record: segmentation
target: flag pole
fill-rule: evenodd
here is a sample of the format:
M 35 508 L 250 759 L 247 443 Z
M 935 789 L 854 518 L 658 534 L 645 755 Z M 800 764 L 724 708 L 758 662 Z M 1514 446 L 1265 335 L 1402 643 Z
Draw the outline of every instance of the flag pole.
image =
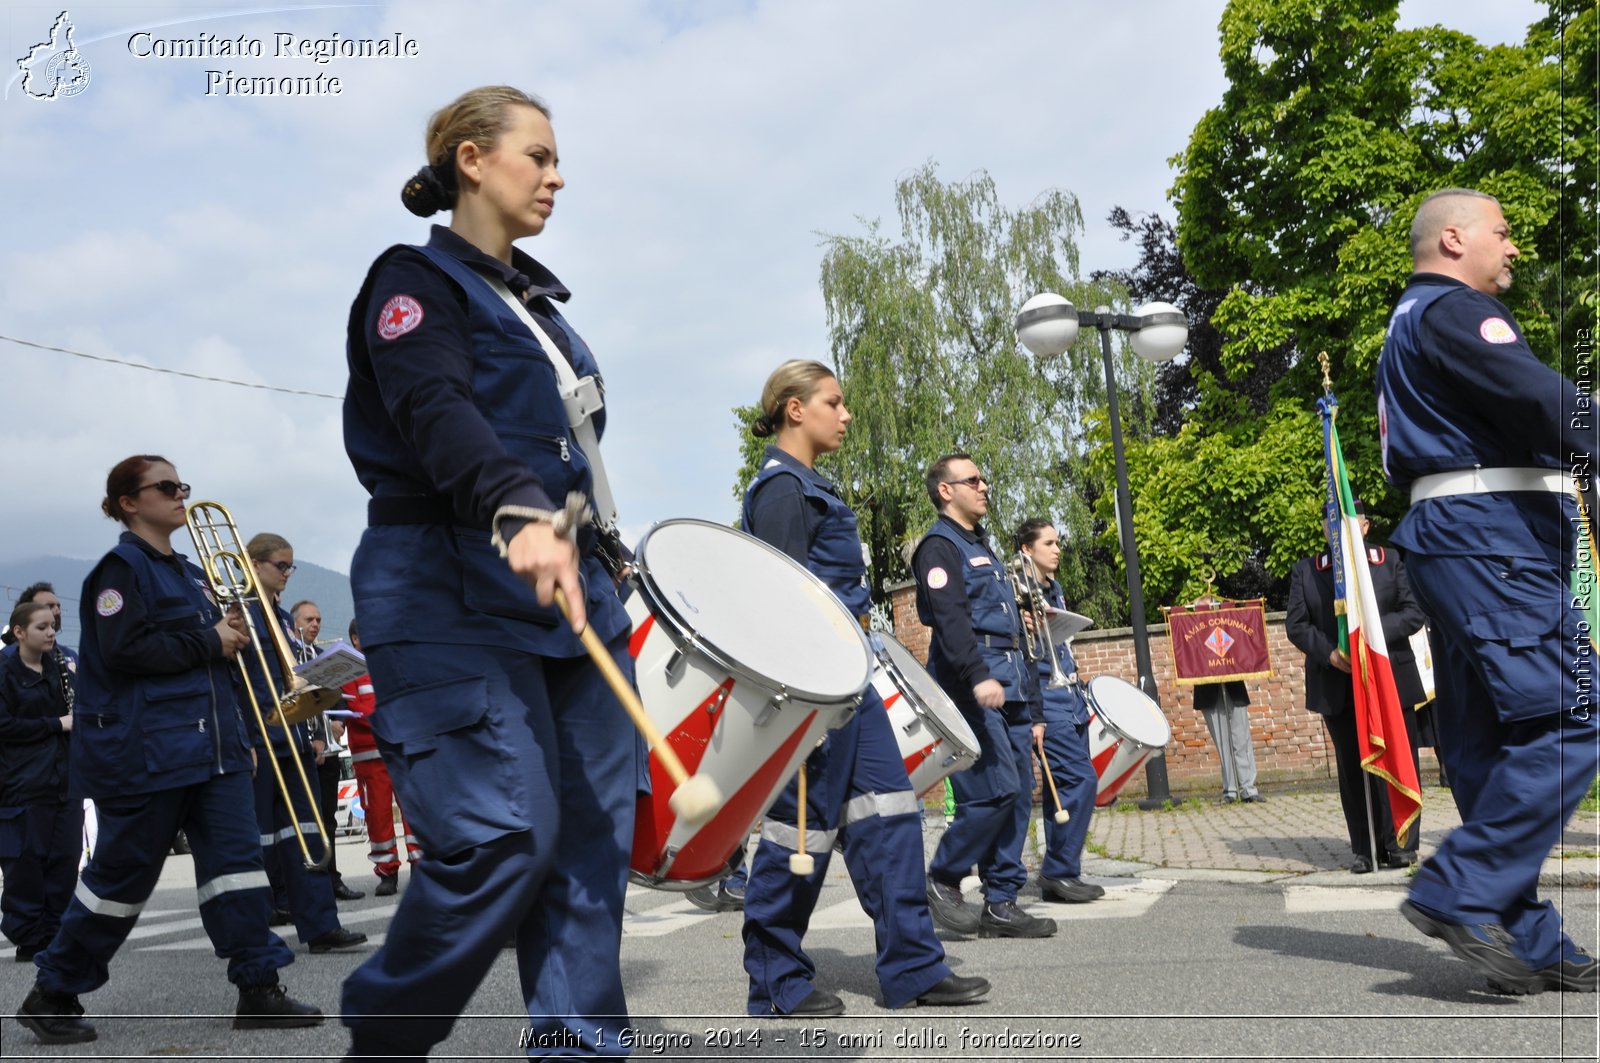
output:
M 1358 757 L 1357 769 L 1365 815 L 1369 845 L 1369 863 L 1373 872 L 1379 871 L 1380 866 L 1377 849 L 1372 781 L 1364 767 L 1360 766 Z M 1328 353 L 1324 350 L 1317 355 L 1325 397 L 1319 405 L 1322 409 L 1325 425 L 1325 438 L 1328 429 L 1336 420 L 1338 403 L 1333 391 Z M 1337 499 L 1337 490 L 1333 478 L 1333 468 L 1329 466 L 1329 509 L 1341 515 L 1337 522 L 1329 521 L 1327 526 L 1331 534 L 1336 527 L 1339 540 L 1336 548 L 1333 534 L 1328 535 L 1330 551 L 1338 549 L 1342 557 L 1344 551 L 1342 510 Z M 1361 723 L 1354 705 L 1355 668 L 1360 664 L 1346 654 L 1351 666 L 1351 713 L 1354 718 L 1353 725 L 1359 727 Z M 1343 634 L 1343 622 L 1341 618 L 1340 631 L 1341 652 L 1349 645 Z M 1337 458 L 1342 462 L 1342 454 Z

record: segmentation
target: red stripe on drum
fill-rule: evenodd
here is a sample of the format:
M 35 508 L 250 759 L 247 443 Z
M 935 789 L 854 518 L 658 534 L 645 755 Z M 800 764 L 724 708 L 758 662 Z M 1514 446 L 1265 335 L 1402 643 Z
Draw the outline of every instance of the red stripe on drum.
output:
M 634 631 L 630 637 L 629 644 L 629 653 L 635 660 L 639 657 L 649 633 L 654 626 L 655 618 L 653 614 L 648 614 L 643 621 Z

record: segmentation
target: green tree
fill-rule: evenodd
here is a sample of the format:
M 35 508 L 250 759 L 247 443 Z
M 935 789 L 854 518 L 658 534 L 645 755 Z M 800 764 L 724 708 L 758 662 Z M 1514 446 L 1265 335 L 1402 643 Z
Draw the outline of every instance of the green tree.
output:
M 1331 355 L 1346 457 L 1381 526 L 1396 519 L 1405 505 L 1382 484 L 1373 381 L 1389 312 L 1410 271 L 1409 225 L 1424 196 L 1444 186 L 1476 187 L 1499 197 L 1524 255 L 1507 301 L 1539 354 L 1556 367 L 1594 321 L 1594 305 L 1579 296 L 1595 285 L 1595 5 L 1555 0 L 1521 45 L 1489 47 L 1444 26 L 1396 29 L 1397 0 L 1230 0 L 1220 21 L 1221 55 L 1229 86 L 1176 158 L 1177 245 L 1184 266 L 1202 292 L 1221 293 L 1210 319 L 1222 341 L 1216 361 L 1190 365 L 1194 386 L 1183 427 L 1167 438 L 1129 445 L 1148 599 L 1182 597 L 1198 589 L 1207 550 L 1282 577 L 1294 557 L 1316 546 L 1321 444 L 1313 403 L 1321 392 L 1317 353 Z M 1196 461 L 1205 463 L 1204 482 L 1184 479 Z M 1270 381 L 1264 406 L 1255 398 L 1265 370 Z
M 842 449 L 820 465 L 858 514 L 880 599 L 882 585 L 909 575 L 902 549 L 921 535 L 935 514 L 922 486 L 925 468 L 943 453 L 964 449 L 994 478 L 989 526 L 1007 550 L 1010 530 L 1029 515 L 1049 515 L 1059 524 L 1068 547 L 1061 576 L 1068 600 L 1106 624 L 1126 617 L 1126 603 L 1092 508 L 1105 483 L 1087 462 L 1086 417 L 1105 402 L 1095 337 L 1082 340 L 1068 357 L 1038 364 L 1017 345 L 1012 325 L 1022 301 L 1038 291 L 1057 291 L 1081 307 L 1125 301 L 1115 285 L 1079 280 L 1075 239 L 1083 225 L 1076 198 L 1066 191 L 1049 190 L 1021 209 L 1005 207 L 986 172 L 946 184 L 931 161 L 896 184 L 900 238 L 889 239 L 878 221 L 864 221 L 861 234 L 825 234 L 821 277 L 830 335 L 830 357 L 855 418 Z M 733 489 L 740 495 L 755 471 L 762 447 L 745 430 L 754 409 L 735 410 L 746 457 Z M 1154 375 L 1125 349 L 1119 360 L 1134 399 L 1147 401 Z

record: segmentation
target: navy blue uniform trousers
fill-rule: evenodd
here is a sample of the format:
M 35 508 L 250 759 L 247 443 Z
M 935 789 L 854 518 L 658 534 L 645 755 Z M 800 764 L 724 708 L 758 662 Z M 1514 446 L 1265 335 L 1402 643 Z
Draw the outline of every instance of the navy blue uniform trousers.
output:
M 179 828 L 185 830 L 192 849 L 201 921 L 219 956 L 228 960 L 228 979 L 239 987 L 276 984 L 278 969 L 293 962 L 293 952 L 269 929 L 270 896 L 253 815 L 250 779 L 243 771 L 217 776 L 191 786 L 145 794 L 96 799 L 99 828 L 96 846 L 54 940 L 35 959 L 38 987 L 47 992 L 83 994 L 107 982 L 109 961 L 125 940 L 156 885 L 169 848 Z
M 1463 822 L 1422 866 L 1410 891 L 1413 902 L 1456 924 L 1501 923 L 1514 939 L 1514 952 L 1534 970 L 1559 962 L 1574 948 L 1553 905 L 1536 897 L 1539 870 L 1596 775 L 1600 744 L 1592 699 L 1579 698 L 1575 663 L 1593 673 L 1580 612 L 1553 603 L 1570 602 L 1563 560 L 1437 556 L 1411 552 L 1406 558 L 1414 593 L 1431 619 L 1442 757 Z M 1551 601 L 1552 610 L 1507 611 L 1501 585 L 1522 584 L 1525 598 Z
M 1040 872 L 1043 877 L 1055 879 L 1077 878 L 1081 872 L 1081 858 L 1093 811 L 1097 788 L 1097 777 L 1091 761 L 1087 723 L 1073 724 L 1065 713 L 1046 702 L 1044 749 L 1062 806 L 1071 816 L 1066 824 L 1056 824 L 1054 801 L 1047 792 L 1044 798 L 1043 819 L 1046 849 Z
M 328 870 L 308 870 L 296 832 L 304 836 L 311 859 L 319 860 L 325 852 L 326 842 L 311 808 L 310 794 L 317 793 L 318 777 L 311 757 L 298 756 L 311 790 L 302 782 L 293 757 L 279 757 L 275 760 L 292 804 L 286 804 L 270 763 L 271 749 L 257 747 L 258 766 L 254 779 L 255 810 L 264 865 L 274 886 L 281 887 L 299 939 L 303 944 L 339 928 L 340 924 L 335 903 L 332 878 Z
M 444 1039 L 506 944 L 515 936 L 517 963 L 534 1044 L 567 1046 L 539 1049 L 544 1056 L 597 1054 L 597 1035 L 611 1052 L 628 1024 L 619 960 L 623 905 L 642 757 L 639 735 L 589 659 L 558 659 L 500 647 L 395 643 L 371 648 L 367 657 L 381 710 L 374 720 L 385 764 L 427 856 L 414 866 L 383 946 L 345 981 L 342 1004 L 355 1055 L 417 1056 Z M 624 638 L 609 647 L 627 676 L 633 669 Z
M 801 945 L 824 884 L 835 839 L 842 840 L 845 861 L 863 909 L 873 919 L 877 951 L 876 968 L 886 1007 L 903 1007 L 951 974 L 934 930 L 925 894 L 921 804 L 911 790 L 883 700 L 870 685 L 856 714 L 847 724 L 830 732 L 823 746 L 807 760 L 807 850 L 816 860 L 811 876 L 792 875 L 787 861 L 797 850 L 798 780 L 791 781 L 768 810 L 750 869 L 745 901 L 744 964 L 750 978 L 749 1015 L 789 1014 L 811 991 L 816 967 Z
M 980 756 L 971 766 L 950 776 L 957 802 L 955 818 L 946 831 L 928 868 L 935 880 L 955 886 L 976 866 L 986 900 L 994 904 L 1016 900 L 1028 877 L 1021 858 L 1031 809 L 1033 772 L 1031 723 L 1026 702 L 1007 702 L 1002 711 L 956 703 L 980 744 Z
M 63 802 L 44 802 L 18 809 L 16 816 L 0 820 L 0 873 L 5 877 L 0 892 L 0 932 L 14 944 L 36 950 L 49 943 L 54 936 L 74 888 L 83 842 L 83 802 L 75 799 Z

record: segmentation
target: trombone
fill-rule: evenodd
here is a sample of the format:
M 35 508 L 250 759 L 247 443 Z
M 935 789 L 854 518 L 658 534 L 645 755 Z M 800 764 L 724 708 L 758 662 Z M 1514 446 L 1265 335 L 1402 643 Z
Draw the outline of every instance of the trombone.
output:
M 1052 689 L 1066 687 L 1072 682 L 1063 670 L 1050 633 L 1049 608 L 1043 593 L 1042 583 L 1036 564 L 1027 553 L 1019 551 L 1008 563 L 1007 567 L 1019 608 L 1032 614 L 1034 622 L 1031 632 L 1024 624 L 1024 654 L 1029 661 L 1049 660 L 1051 675 L 1045 687 Z
M 263 593 L 232 516 L 222 504 L 210 500 L 189 503 L 185 519 L 196 548 L 199 564 L 220 609 L 239 608 L 250 636 L 250 646 L 235 656 L 242 684 L 262 737 L 267 740 L 266 755 L 279 791 L 290 813 L 291 824 L 307 870 L 326 870 L 332 858 L 332 843 L 318 810 L 319 794 L 312 786 L 298 755 L 291 758 L 325 849 L 320 858 L 314 858 L 294 807 L 287 781 L 272 750 L 268 725 L 286 729 L 340 703 L 339 692 L 315 687 L 294 672 L 294 661 L 281 625 L 276 622 L 271 604 Z M 253 651 L 270 690 L 272 676 L 263 635 L 270 639 L 282 673 L 291 685 L 287 691 L 271 693 L 270 713 L 264 709 L 251 683 L 245 653 Z M 258 631 L 248 607 L 253 602 L 260 605 L 268 632 Z

